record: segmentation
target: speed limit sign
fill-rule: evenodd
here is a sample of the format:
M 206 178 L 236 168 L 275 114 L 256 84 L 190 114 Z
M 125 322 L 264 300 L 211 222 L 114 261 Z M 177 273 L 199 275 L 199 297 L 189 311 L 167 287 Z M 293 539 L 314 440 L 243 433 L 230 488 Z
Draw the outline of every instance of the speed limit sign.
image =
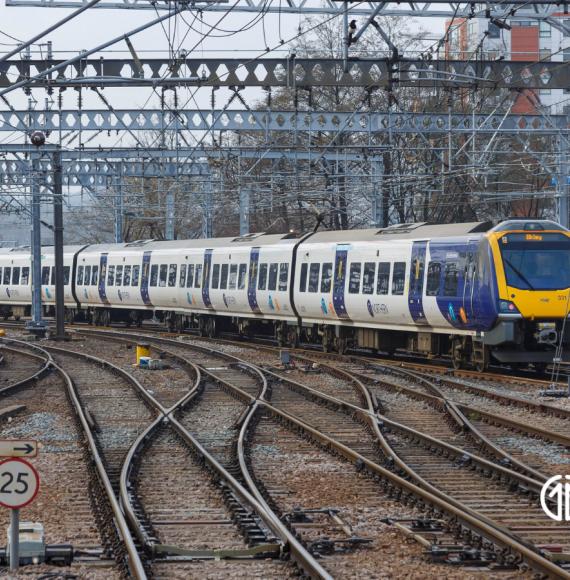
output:
M 39 475 L 35 468 L 25 460 L 18 458 L 10 458 L 0 463 L 0 505 L 13 509 L 19 509 L 31 503 L 35 498 L 39 489 Z

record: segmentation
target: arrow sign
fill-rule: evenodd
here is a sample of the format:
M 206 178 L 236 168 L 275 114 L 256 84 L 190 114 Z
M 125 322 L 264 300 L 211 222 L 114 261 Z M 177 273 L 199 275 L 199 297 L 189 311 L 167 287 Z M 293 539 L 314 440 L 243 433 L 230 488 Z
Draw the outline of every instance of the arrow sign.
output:
M 37 441 L 33 440 L 8 440 L 2 439 L 0 442 L 0 457 L 37 457 Z

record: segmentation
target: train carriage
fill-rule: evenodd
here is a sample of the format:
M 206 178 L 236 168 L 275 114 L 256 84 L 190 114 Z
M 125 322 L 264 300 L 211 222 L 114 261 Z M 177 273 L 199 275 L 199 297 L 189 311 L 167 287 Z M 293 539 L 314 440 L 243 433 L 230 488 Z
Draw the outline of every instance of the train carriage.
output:
M 471 363 L 483 370 L 492 359 L 512 365 L 534 363 L 537 368 L 552 360 L 557 344 L 570 342 L 565 322 L 568 315 L 570 284 L 570 232 L 552 221 L 516 219 L 493 226 L 489 223 L 447 224 L 402 224 L 378 230 L 324 231 L 305 234 L 249 234 L 232 238 L 160 242 L 144 240 L 127 243 L 66 247 L 64 255 L 65 303 L 68 321 L 81 317 L 102 325 L 117 321 L 140 324 L 143 319 L 155 316 L 177 329 L 192 326 L 213 337 L 220 329 L 236 329 L 243 335 L 272 331 L 282 344 L 296 345 L 299 340 L 319 341 L 325 349 L 342 351 L 351 346 L 391 352 L 400 349 L 430 356 L 449 353 L 456 367 Z M 31 294 L 30 248 L 0 249 L 0 314 L 20 316 L 30 310 Z M 47 308 L 54 308 L 53 248 L 42 249 L 42 298 Z

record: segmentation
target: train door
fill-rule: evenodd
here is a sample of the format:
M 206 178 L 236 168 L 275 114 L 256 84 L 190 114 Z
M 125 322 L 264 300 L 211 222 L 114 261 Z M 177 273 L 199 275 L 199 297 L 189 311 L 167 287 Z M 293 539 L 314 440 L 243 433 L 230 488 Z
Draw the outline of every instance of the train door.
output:
M 413 242 L 411 258 L 410 280 L 408 298 L 409 307 L 410 313 L 414 321 L 418 324 L 426 324 L 427 322 L 423 307 L 423 294 L 427 241 L 417 241 Z
M 149 295 L 149 287 L 150 269 L 151 251 L 145 251 L 143 254 L 143 260 L 141 274 L 141 297 L 145 305 L 150 306 L 152 305 Z
M 102 253 L 100 257 L 99 274 L 98 287 L 98 291 L 100 299 L 103 304 L 110 304 L 106 294 L 106 285 L 107 269 L 108 253 Z
M 256 294 L 260 247 L 255 247 L 251 249 L 250 258 L 248 282 L 248 292 L 247 290 L 248 302 L 253 313 L 260 313 L 261 311 L 259 307 Z
M 333 293 L 333 304 L 337 317 L 341 319 L 348 319 L 349 317 L 345 304 L 345 287 L 347 266 L 348 254 L 348 246 L 339 245 L 336 249 L 334 274 Z
M 475 295 L 477 282 L 477 242 L 470 241 L 467 248 L 463 273 L 464 281 L 462 296 L 462 300 L 464 324 L 469 325 L 473 324 L 476 320 L 477 312 L 476 304 L 477 296 Z
M 206 249 L 205 251 L 203 265 L 202 293 L 202 296 L 205 307 L 211 309 L 212 307 L 209 290 L 210 288 L 210 281 L 212 261 L 212 257 L 213 249 Z

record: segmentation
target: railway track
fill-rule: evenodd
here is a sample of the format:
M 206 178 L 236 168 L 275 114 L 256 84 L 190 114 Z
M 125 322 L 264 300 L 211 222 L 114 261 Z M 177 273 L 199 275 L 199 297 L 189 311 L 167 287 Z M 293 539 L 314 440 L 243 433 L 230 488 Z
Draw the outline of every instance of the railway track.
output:
M 50 363 L 50 357 L 42 350 L 24 342 L 19 341 L 10 345 L 12 341 L 4 341 L 0 346 L 0 393 L 4 391 L 9 391 L 21 385 L 27 385 L 43 376 L 48 370 Z
M 28 355 L 35 350 L 37 362 L 46 361 L 47 369 L 3 387 L 0 393 L 0 433 L 7 438 L 37 439 L 40 443 L 39 455 L 33 462 L 42 475 L 42 490 L 36 501 L 23 510 L 22 517 L 27 520 L 44 522 L 48 544 L 71 544 L 74 551 L 74 559 L 71 571 L 77 570 L 94 578 L 121 578 L 129 568 L 127 551 L 113 522 L 116 516 L 120 517 L 120 509 L 114 514 L 82 429 L 80 417 L 70 403 L 70 389 L 73 385 L 68 375 L 59 368 L 48 351 L 37 346 L 10 339 L 2 339 L 1 345 L 14 351 L 20 350 Z M 60 568 L 45 564 L 37 570 L 49 574 L 57 572 Z M 8 526 L 8 510 L 0 510 L 0 526 Z
M 492 529 L 495 533 L 503 538 L 511 549 L 515 547 L 527 557 L 532 553 L 530 559 L 536 567 L 539 559 L 538 568 L 545 566 L 557 575 L 564 576 L 564 571 L 556 565 L 546 564 L 547 560 L 540 556 L 540 547 L 544 548 L 543 544 L 536 546 L 523 542 L 517 534 L 518 530 L 510 530 L 502 525 L 502 521 L 496 521 L 470 508 L 463 502 L 452 498 L 434 486 L 398 458 L 398 468 L 414 475 L 419 483 L 426 486 L 431 499 L 437 497 L 439 502 L 452 499 L 452 503 L 446 506 L 448 510 L 461 510 L 465 517 L 472 518 L 487 530 Z M 285 411 L 265 402 L 264 407 L 280 417 L 284 421 L 288 422 L 295 421 L 305 429 L 309 429 L 314 436 L 317 432 L 319 438 L 326 438 L 329 444 L 344 450 L 349 450 L 352 457 L 357 456 L 359 466 L 368 465 L 375 470 L 381 468 L 378 463 L 350 448 L 341 442 L 326 434 Z M 513 493 L 513 481 L 526 485 L 525 494 L 534 485 L 532 492 L 536 493 L 536 487 L 540 484 L 516 473 L 476 457 L 472 457 L 476 470 L 490 470 L 494 477 L 503 481 L 509 493 Z M 312 398 L 314 402 L 320 398 L 319 407 L 342 408 L 346 410 L 348 404 L 336 399 L 322 395 L 315 391 L 305 389 L 307 398 Z M 362 420 L 372 415 L 371 409 L 365 410 L 355 407 L 350 409 L 354 414 L 359 414 Z M 442 446 L 448 453 L 452 451 L 444 442 L 432 440 L 431 444 Z M 408 429 L 408 434 L 426 441 L 428 437 Z M 167 339 L 155 337 L 153 340 L 163 343 L 175 343 Z M 384 446 L 393 451 L 382 435 L 378 434 L 380 439 L 384 440 Z M 294 385 L 290 390 L 297 393 L 302 385 Z M 251 404 L 260 405 L 260 401 L 251 397 Z M 273 393 L 275 387 L 271 386 L 266 393 Z M 276 376 L 276 382 L 282 382 L 284 378 Z M 455 449 L 457 453 L 464 454 L 464 450 Z M 374 431 L 374 423 L 370 423 L 371 427 Z M 338 413 L 336 417 L 338 423 Z
M 256 569 L 262 577 L 283 577 L 292 573 L 292 569 L 276 559 L 287 545 L 296 564 L 310 575 L 328 577 L 319 565 L 265 506 L 260 506 L 241 484 L 233 451 L 218 445 L 217 437 L 204 436 L 200 442 L 178 419 L 189 421 L 194 427 L 199 420 L 193 410 L 205 406 L 203 401 L 198 405 L 194 400 L 210 386 L 224 383 L 222 379 L 204 370 L 208 380 L 202 380 L 202 371 L 171 348 L 161 348 L 161 352 L 167 360 L 176 360 L 180 364 L 195 368 L 195 380 L 191 389 L 186 390 L 178 402 L 167 409 L 155 400 L 153 404 L 161 414 L 142 431 L 130 447 L 123 461 L 120 482 L 120 496 L 128 520 L 145 555 L 149 557 L 147 565 L 153 576 L 184 577 L 190 561 L 199 560 L 201 569 L 207 574 L 220 567 L 219 559 L 235 559 L 237 566 L 243 567 L 243 561 L 255 559 L 250 569 Z M 171 494 L 178 487 L 185 490 L 183 501 L 192 513 L 206 498 L 193 493 L 186 497 L 188 476 L 201 485 L 207 481 L 218 496 L 213 509 L 219 511 L 221 504 L 225 505 L 225 517 L 219 521 L 183 520 L 169 524 L 179 531 L 191 529 L 194 544 L 188 544 L 188 538 L 175 534 L 179 542 L 173 545 L 165 544 L 164 540 L 173 536 L 160 536 L 161 525 L 155 511 L 166 494 Z M 148 479 L 138 480 L 160 465 L 164 468 L 161 472 L 169 474 L 165 487 L 151 486 Z M 200 525 L 211 528 L 212 540 L 218 543 L 206 550 L 200 543 L 205 539 Z M 160 442 L 164 436 L 169 441 L 178 440 L 178 452 L 164 455 L 164 447 Z M 223 537 L 228 535 L 228 521 L 233 527 L 231 538 L 242 537 L 240 547 L 224 544 Z M 227 379 L 230 369 L 221 366 L 218 356 L 215 369 Z M 219 401 L 215 397 L 208 424 L 212 425 L 218 406 Z M 212 356 L 205 352 L 201 362 L 211 364 Z M 243 370 L 235 370 L 244 387 Z M 258 559 L 263 556 L 269 556 L 274 559 Z M 216 526 L 221 528 L 222 534 L 216 532 Z M 185 457 L 185 463 L 175 460 Z M 165 433 L 165 420 L 169 428 Z M 136 493 L 143 488 L 145 493 Z

